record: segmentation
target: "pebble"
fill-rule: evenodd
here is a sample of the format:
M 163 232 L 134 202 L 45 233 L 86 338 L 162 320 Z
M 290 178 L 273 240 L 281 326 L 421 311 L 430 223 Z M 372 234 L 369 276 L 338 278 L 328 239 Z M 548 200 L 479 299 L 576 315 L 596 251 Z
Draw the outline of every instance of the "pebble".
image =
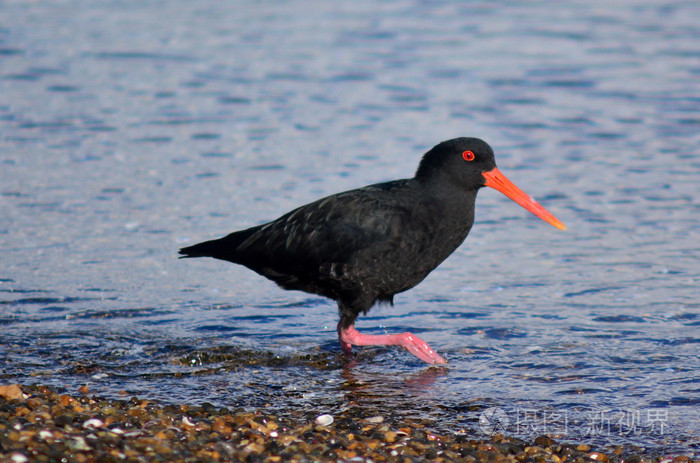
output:
M 162 405 L 136 398 L 112 400 L 81 394 L 60 394 L 46 386 L 15 386 L 0 391 L 0 460 L 15 463 L 51 461 L 121 461 L 216 462 L 220 461 L 311 462 L 407 462 L 570 463 L 601 462 L 693 463 L 692 457 L 679 455 L 661 457 L 639 454 L 633 448 L 615 449 L 613 453 L 607 453 L 588 444 L 557 443 L 551 436 L 541 436 L 530 442 L 498 435 L 487 438 L 481 435 L 470 435 L 468 431 L 447 435 L 436 434 L 427 420 L 404 420 L 400 422 L 352 408 L 333 415 L 322 414 L 311 423 L 306 419 L 280 418 L 261 410 L 253 411 L 218 409 L 211 404 L 193 405 Z
M 28 398 L 22 391 L 19 385 L 2 385 L 0 388 L 0 396 L 8 400 L 22 400 Z
M 592 460 L 599 461 L 603 463 L 607 463 L 609 460 L 608 456 L 606 454 L 598 452 L 592 452 L 585 456 Z
M 325 414 L 319 416 L 315 419 L 315 423 L 321 426 L 328 426 L 333 423 L 334 419 L 331 415 Z

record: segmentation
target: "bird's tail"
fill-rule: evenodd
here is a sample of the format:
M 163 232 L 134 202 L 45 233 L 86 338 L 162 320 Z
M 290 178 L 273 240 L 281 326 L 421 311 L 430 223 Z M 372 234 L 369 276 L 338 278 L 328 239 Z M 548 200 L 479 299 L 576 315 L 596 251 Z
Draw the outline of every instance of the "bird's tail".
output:
M 212 240 L 200 243 L 187 247 L 182 248 L 179 250 L 180 258 L 208 257 L 212 257 L 220 251 L 220 240 L 218 239 L 216 240 Z
M 252 228 L 232 233 L 222 238 L 207 241 L 179 249 L 180 258 L 208 257 L 237 262 L 239 257 L 238 247 L 255 232 L 258 227 Z

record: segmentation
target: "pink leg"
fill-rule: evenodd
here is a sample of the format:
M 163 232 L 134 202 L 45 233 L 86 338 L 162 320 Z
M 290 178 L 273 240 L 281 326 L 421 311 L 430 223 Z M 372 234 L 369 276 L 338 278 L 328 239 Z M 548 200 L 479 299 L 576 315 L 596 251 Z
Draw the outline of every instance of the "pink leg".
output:
M 351 353 L 352 349 L 352 345 L 362 346 L 375 345 L 395 345 L 402 346 L 415 356 L 428 363 L 433 364 L 446 364 L 447 361 L 430 348 L 428 344 L 416 336 L 409 332 L 391 335 L 370 335 L 359 333 L 352 324 L 348 328 L 342 329 L 339 322 L 338 329 L 338 335 L 342 350 L 347 354 Z

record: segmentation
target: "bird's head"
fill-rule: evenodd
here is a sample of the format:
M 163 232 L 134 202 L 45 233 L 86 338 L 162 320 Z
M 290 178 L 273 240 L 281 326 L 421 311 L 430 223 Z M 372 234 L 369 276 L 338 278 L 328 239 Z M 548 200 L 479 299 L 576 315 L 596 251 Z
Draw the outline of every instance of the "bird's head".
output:
M 566 226 L 532 198 L 517 187 L 500 172 L 496 166 L 493 150 L 486 142 L 477 138 L 462 137 L 445 141 L 435 146 L 423 156 L 416 173 L 415 178 L 420 181 L 428 181 L 433 180 L 442 181 L 447 178 L 450 184 L 466 190 L 476 190 L 484 186 L 493 188 L 501 192 L 538 217 L 559 229 L 564 230 Z

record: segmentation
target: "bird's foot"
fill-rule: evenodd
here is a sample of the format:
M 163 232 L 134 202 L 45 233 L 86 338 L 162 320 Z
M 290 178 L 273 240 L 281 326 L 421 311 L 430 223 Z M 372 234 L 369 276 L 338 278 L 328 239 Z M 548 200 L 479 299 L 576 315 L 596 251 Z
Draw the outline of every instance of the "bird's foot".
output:
M 409 332 L 394 335 L 401 338 L 401 340 L 399 344 L 415 356 L 424 361 L 431 364 L 445 364 L 448 362 L 433 350 L 426 342 Z
M 445 364 L 448 362 L 433 350 L 426 342 L 409 332 L 390 335 L 369 335 L 358 332 L 353 325 L 346 328 L 341 328 L 339 324 L 338 329 L 338 335 L 342 350 L 347 354 L 351 353 L 352 349 L 352 345 L 364 346 L 375 345 L 395 345 L 402 346 L 415 356 L 424 361 L 431 364 Z

